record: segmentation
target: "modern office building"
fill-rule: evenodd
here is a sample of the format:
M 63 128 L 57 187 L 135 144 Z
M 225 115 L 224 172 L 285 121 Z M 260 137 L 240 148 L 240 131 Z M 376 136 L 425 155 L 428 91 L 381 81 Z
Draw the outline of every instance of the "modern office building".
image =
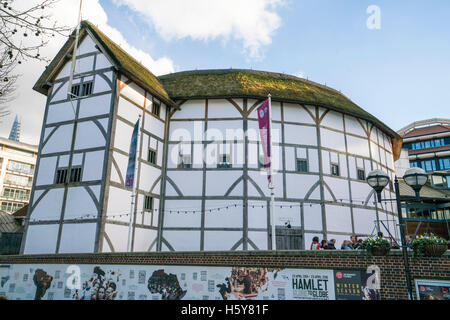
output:
M 412 123 L 399 131 L 397 132 L 403 137 L 403 148 L 407 148 L 411 167 L 419 167 L 428 172 L 450 170 L 450 119 L 431 119 Z
M 401 196 L 403 200 L 409 200 L 403 206 L 403 216 L 407 222 L 406 231 L 410 236 L 412 236 L 426 232 L 432 232 L 450 240 L 450 230 L 449 226 L 450 220 L 450 119 L 436 119 L 417 121 L 405 127 L 397 132 L 403 137 L 403 145 L 400 159 L 396 164 L 397 173 L 405 171 L 405 167 L 419 167 L 425 170 L 429 175 L 429 180 L 421 192 L 421 201 L 417 202 L 410 189 L 401 183 Z
M 48 97 L 39 146 L 39 153 L 22 249 L 22 253 L 126 252 L 131 215 L 131 251 L 155 251 L 263 250 L 271 249 L 271 223 L 276 224 L 278 249 L 299 249 L 308 247 L 314 235 L 324 239 L 336 238 L 338 244 L 352 235 L 372 235 L 378 230 L 399 238 L 394 204 L 390 203 L 377 204 L 373 190 L 365 181 L 368 172 L 380 168 L 394 178 L 394 161 L 398 159 L 402 141 L 398 134 L 336 90 L 307 80 L 288 75 L 261 71 L 228 69 L 179 72 L 158 77 L 154 75 L 89 22 L 83 21 L 81 27 L 81 35 L 76 58 L 74 85 L 68 93 L 74 37 L 69 39 L 36 83 L 34 89 Z M 274 182 L 276 187 L 274 221 L 270 220 L 269 207 L 270 197 L 259 138 L 257 109 L 271 93 L 272 98 Z M 130 205 L 132 193 L 125 185 L 132 130 L 140 118 L 135 205 Z M 391 186 L 384 191 L 384 198 L 395 197 Z
M 25 206 L 29 201 L 38 149 L 37 146 L 31 145 L 0 137 L 0 210 L 5 212 L 12 213 Z

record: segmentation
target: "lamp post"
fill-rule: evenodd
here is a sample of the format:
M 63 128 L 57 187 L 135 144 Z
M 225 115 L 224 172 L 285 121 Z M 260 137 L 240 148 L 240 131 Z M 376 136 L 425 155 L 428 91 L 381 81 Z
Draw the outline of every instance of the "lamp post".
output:
M 399 223 L 403 257 L 408 291 L 409 300 L 413 300 L 413 292 L 409 264 L 408 255 L 404 231 L 404 222 L 402 212 L 399 185 L 397 175 L 394 182 L 396 198 L 398 217 Z M 417 201 L 420 201 L 420 191 L 427 181 L 428 177 L 425 171 L 419 168 L 412 168 L 406 171 L 403 178 L 406 184 L 410 186 L 415 192 Z M 367 178 L 367 182 L 377 193 L 377 198 L 379 203 L 382 203 L 381 192 L 389 182 L 390 178 L 387 174 L 380 170 L 375 170 L 370 172 Z

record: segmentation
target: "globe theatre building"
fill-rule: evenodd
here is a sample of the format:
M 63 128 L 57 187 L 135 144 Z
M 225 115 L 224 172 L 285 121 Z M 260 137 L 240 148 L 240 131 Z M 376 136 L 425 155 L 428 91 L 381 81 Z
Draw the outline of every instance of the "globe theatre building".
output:
M 276 226 L 277 249 L 308 249 L 313 237 L 337 240 L 337 245 L 352 235 L 368 236 L 380 231 L 395 238 L 399 238 L 394 202 L 376 203 L 374 193 L 364 180 L 368 172 L 380 168 L 394 178 L 394 162 L 400 154 L 401 142 L 399 135 L 337 91 L 317 83 L 285 74 L 236 69 L 187 71 L 157 77 L 131 57 L 93 25 L 85 20 L 82 24 L 72 93 L 77 97 L 69 100 L 67 93 L 74 39 L 70 38 L 37 82 L 34 89 L 48 96 L 31 198 L 22 248 L 22 253 L 127 252 L 131 191 L 124 187 L 131 136 L 136 120 L 141 119 L 138 153 L 135 207 L 132 217 L 132 251 L 266 250 L 271 249 L 269 203 L 270 197 L 260 143 L 256 108 L 271 94 L 272 104 L 275 199 L 274 222 Z M 384 198 L 395 198 L 391 187 L 384 190 Z

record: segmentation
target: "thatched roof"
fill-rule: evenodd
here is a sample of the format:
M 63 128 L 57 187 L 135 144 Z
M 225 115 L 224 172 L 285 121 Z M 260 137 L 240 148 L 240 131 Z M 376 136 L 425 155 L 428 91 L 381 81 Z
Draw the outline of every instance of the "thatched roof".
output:
M 173 104 L 167 93 L 155 75 L 120 47 L 89 21 L 82 21 L 80 31 L 80 40 L 89 32 L 100 45 L 104 52 L 112 59 L 115 66 L 120 72 L 140 85 L 169 105 Z M 55 73 L 68 61 L 67 55 L 72 53 L 75 35 L 75 30 L 65 44 L 35 84 L 34 89 L 39 92 L 47 95 L 47 91 L 44 87 L 45 82 L 50 80 Z

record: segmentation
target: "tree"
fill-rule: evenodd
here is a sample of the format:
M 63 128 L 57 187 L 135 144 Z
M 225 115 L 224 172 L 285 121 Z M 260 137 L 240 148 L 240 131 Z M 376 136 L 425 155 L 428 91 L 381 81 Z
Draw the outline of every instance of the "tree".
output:
M 49 12 L 52 6 L 61 0 L 36 0 L 32 1 L 14 0 L 0 0 L 0 119 L 9 113 L 5 104 L 13 99 L 14 95 L 15 83 L 19 75 L 14 72 L 17 66 L 30 59 L 49 62 L 48 59 L 40 54 L 40 49 L 44 47 L 55 34 L 67 35 L 70 30 L 68 27 L 59 26 L 57 22 L 53 21 Z

